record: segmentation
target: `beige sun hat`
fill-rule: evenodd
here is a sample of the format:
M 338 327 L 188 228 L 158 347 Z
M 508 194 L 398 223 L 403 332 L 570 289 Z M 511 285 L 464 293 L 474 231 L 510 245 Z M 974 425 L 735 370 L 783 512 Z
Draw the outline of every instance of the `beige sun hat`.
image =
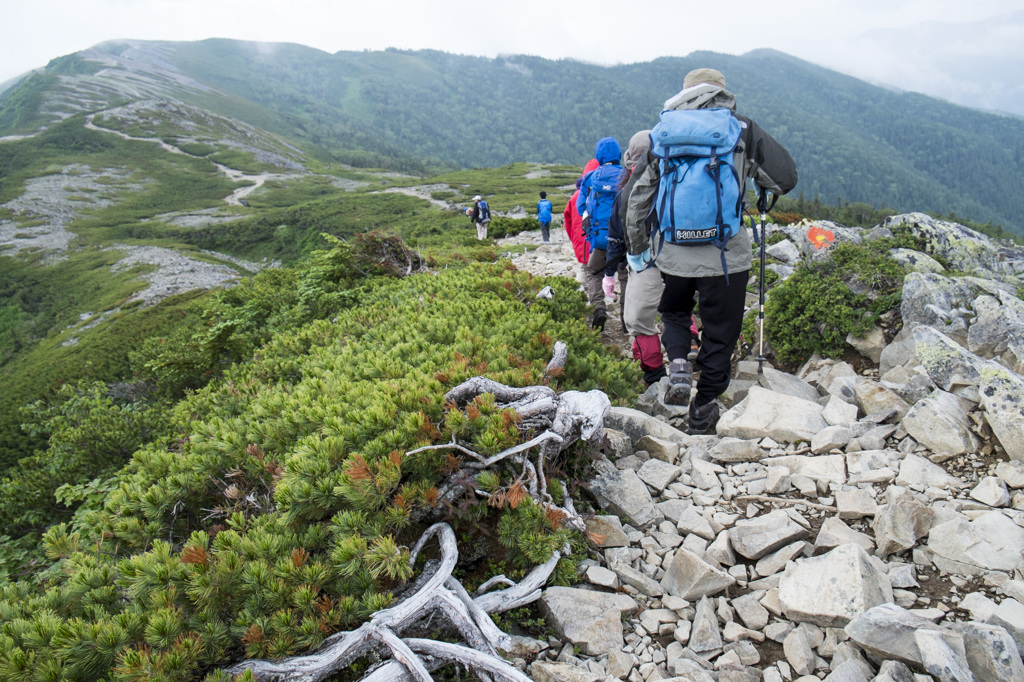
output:
M 693 70 L 686 75 L 683 85 L 684 89 L 700 84 L 705 84 L 714 85 L 722 88 L 726 88 L 724 75 L 720 71 L 709 68 L 699 68 Z

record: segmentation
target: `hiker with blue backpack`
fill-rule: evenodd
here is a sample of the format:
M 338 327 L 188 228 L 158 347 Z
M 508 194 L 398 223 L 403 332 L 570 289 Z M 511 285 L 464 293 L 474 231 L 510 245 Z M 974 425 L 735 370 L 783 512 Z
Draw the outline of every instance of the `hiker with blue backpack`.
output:
M 586 280 L 584 284 L 589 302 L 594 308 L 591 320 L 592 329 L 603 330 L 607 317 L 607 309 L 603 284 L 608 244 L 608 228 L 614 200 L 621 189 L 627 173 L 621 165 L 621 147 L 613 137 L 606 137 L 598 141 L 595 147 L 595 156 L 599 166 L 584 177 L 577 199 L 577 209 L 583 219 L 583 229 L 591 249 L 589 259 L 585 267 Z M 620 286 L 624 287 L 628 276 L 625 264 L 621 264 L 618 271 Z
M 474 206 L 469 215 L 470 219 L 476 226 L 478 240 L 487 240 L 487 230 L 489 222 L 491 222 L 491 216 L 487 202 L 479 195 L 473 196 Z
M 735 114 L 736 97 L 726 89 L 724 76 L 717 70 L 702 67 L 687 74 L 681 91 L 666 102 L 658 124 L 651 132 L 651 148 L 629 178 L 625 227 L 629 267 L 640 273 L 655 263 L 665 284 L 658 307 L 664 324 L 663 342 L 669 359 L 669 384 L 664 398 L 667 404 L 688 405 L 689 429 L 692 434 L 710 433 L 716 426 L 721 408 L 716 398 L 729 387 L 732 355 L 739 338 L 746 301 L 746 286 L 752 262 L 752 239 L 742 225 L 747 179 L 752 179 L 764 197 L 768 191 L 776 197 L 791 190 L 798 180 L 795 164 L 787 151 L 751 119 Z M 689 362 L 692 316 L 698 301 L 702 330 L 700 347 L 693 365 Z M 691 399 L 694 370 L 700 371 L 695 394 Z M 657 219 L 652 229 L 647 222 L 652 215 Z
M 547 198 L 546 192 L 540 191 L 540 200 L 537 205 L 538 217 L 538 221 L 540 225 L 542 235 L 542 239 L 545 243 L 549 242 L 550 236 L 550 226 L 552 219 L 552 204 Z

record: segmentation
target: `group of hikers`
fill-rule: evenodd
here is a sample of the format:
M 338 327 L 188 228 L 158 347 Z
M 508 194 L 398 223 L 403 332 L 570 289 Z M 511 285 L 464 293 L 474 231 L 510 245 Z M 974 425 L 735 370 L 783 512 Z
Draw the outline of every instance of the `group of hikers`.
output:
M 591 327 L 602 330 L 607 320 L 606 296 L 613 299 L 616 278 L 620 289 L 623 327 L 632 338 L 632 351 L 649 386 L 668 375 L 665 403 L 688 407 L 689 433 L 701 434 L 713 431 L 720 414 L 718 398 L 730 384 L 731 360 L 741 332 L 752 253 L 751 235 L 743 227 L 747 179 L 752 179 L 759 193 L 758 205 L 762 218 L 770 209 L 768 194 L 776 198 L 796 186 L 796 166 L 789 153 L 754 121 L 736 113 L 736 97 L 727 89 L 722 72 L 702 67 L 687 74 L 681 91 L 666 101 L 656 127 L 634 133 L 624 154 L 613 136 L 600 139 L 564 211 L 564 225 L 583 270 L 584 287 L 593 310 Z M 544 242 L 548 241 L 552 206 L 542 192 L 537 214 Z M 659 336 L 656 317 L 660 313 L 665 332 Z M 693 317 L 699 303 L 700 331 Z M 661 347 L 669 359 L 667 372 Z M 691 355 L 692 345 L 700 343 L 695 355 Z M 480 229 L 475 207 L 472 218 Z M 698 377 L 692 399 L 695 370 Z

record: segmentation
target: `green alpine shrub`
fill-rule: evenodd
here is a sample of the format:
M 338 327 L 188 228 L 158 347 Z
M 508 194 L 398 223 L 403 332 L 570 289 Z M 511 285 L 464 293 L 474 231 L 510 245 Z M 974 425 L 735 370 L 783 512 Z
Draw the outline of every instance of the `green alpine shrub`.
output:
M 60 569 L 38 588 L 23 582 L 0 587 L 0 679 L 195 679 L 241 656 L 283 657 L 317 646 L 331 633 L 353 627 L 394 600 L 393 590 L 411 576 L 408 547 L 432 521 L 448 515 L 439 493 L 462 469 L 456 452 L 442 448 L 409 452 L 453 438 L 483 456 L 530 438 L 512 413 L 484 394 L 461 409 L 443 402 L 446 391 L 478 373 L 514 387 L 548 382 L 558 390 L 603 388 L 615 402 L 634 396 L 641 383 L 636 364 L 612 355 L 585 325 L 586 302 L 573 281 L 532 277 L 502 262 L 395 279 L 376 269 L 346 280 L 345 264 L 356 244 L 339 242 L 294 275 L 275 275 L 295 285 L 283 293 L 259 278 L 236 295 L 236 310 L 215 299 L 197 320 L 235 319 L 236 327 L 216 345 L 212 333 L 190 351 L 182 338 L 174 342 L 197 359 L 185 374 L 201 383 L 161 416 L 159 434 L 138 439 L 128 464 L 110 483 L 77 492 L 81 500 L 101 489 L 109 490 L 101 504 L 84 505 L 70 523 L 50 527 L 42 545 Z M 499 507 L 482 498 L 472 512 L 513 568 L 548 559 L 551 551 L 582 540 L 560 526 L 560 519 L 528 499 L 517 480 L 522 467 L 497 467 L 481 482 L 505 499 Z M 569 344 L 569 361 L 557 378 L 543 376 L 556 339 Z M 404 252 L 379 244 L 369 250 L 402 256 L 374 267 L 407 269 Z M 572 561 L 563 560 L 555 572 L 562 581 L 572 573 Z M 555 298 L 538 300 L 535 293 L 550 284 Z M 356 306 L 345 282 L 359 289 Z M 172 371 L 169 384 L 184 386 Z M 116 415 L 114 404 L 98 414 Z M 556 499 L 567 492 L 552 484 Z
M 843 243 L 833 247 L 830 259 L 808 265 L 801 264 L 793 275 L 772 289 L 765 306 L 767 336 L 779 360 L 791 365 L 800 363 L 815 353 L 828 357 L 841 357 L 848 347 L 845 341 L 848 334 L 861 334 L 876 325 L 881 314 L 899 308 L 906 269 L 888 256 L 889 239 L 859 245 Z

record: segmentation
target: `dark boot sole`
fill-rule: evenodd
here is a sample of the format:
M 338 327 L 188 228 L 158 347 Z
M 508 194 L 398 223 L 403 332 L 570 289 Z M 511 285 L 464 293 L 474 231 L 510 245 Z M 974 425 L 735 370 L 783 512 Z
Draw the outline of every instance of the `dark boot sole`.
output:
M 691 386 L 683 384 L 672 384 L 670 383 L 666 390 L 664 401 L 666 405 L 670 405 L 684 407 L 689 405 L 691 390 Z

